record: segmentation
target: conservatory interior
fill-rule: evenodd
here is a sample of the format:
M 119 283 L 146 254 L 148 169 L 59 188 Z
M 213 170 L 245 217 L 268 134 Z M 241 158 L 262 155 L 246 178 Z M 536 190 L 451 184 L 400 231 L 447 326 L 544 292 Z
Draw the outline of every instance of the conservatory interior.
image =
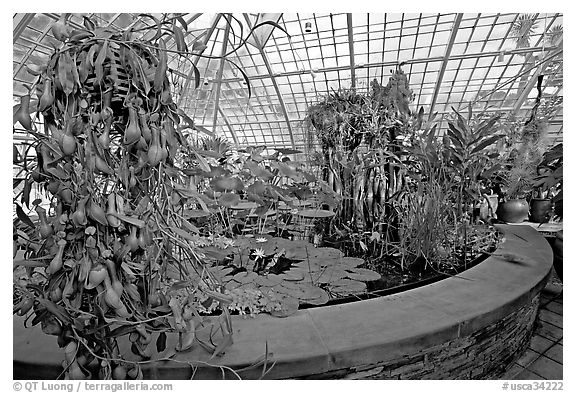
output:
M 562 380 L 563 104 L 563 15 L 559 13 L 175 13 L 153 14 L 105 13 L 30 13 L 13 15 L 13 378 L 62 380 L 221 379 L 491 379 Z

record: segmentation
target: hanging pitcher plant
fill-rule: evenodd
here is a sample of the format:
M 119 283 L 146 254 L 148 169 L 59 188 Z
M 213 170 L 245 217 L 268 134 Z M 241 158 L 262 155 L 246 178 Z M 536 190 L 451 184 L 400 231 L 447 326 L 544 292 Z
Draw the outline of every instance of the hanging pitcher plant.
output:
M 20 164 L 26 174 L 22 196 L 16 204 L 19 226 L 15 233 L 14 312 L 26 317 L 26 326 L 40 324 L 44 333 L 57 336 L 64 353 L 63 372 L 68 379 L 99 378 L 143 378 L 139 362 L 151 359 L 168 359 L 178 351 L 189 351 L 195 341 L 214 355 L 222 354 L 231 341 L 231 322 L 225 306 L 220 317 L 207 322 L 198 313 L 199 299 L 210 299 L 225 304 L 233 299 L 222 294 L 220 286 L 206 267 L 191 236 L 197 229 L 183 216 L 184 207 L 203 205 L 182 167 L 183 161 L 209 171 L 206 160 L 189 145 L 181 130 L 194 127 L 192 122 L 172 100 L 168 52 L 191 54 L 183 39 L 187 25 L 178 15 L 159 20 L 149 15 L 156 26 L 120 30 L 111 26 L 99 27 L 94 20 L 84 17 L 84 29 L 70 27 L 65 13 L 52 27 L 52 35 L 61 42 L 44 67 L 27 67 L 37 78 L 14 112 L 14 123 L 19 122 L 33 138 L 33 142 L 23 145 L 37 156 L 27 161 L 28 152 L 15 151 L 14 164 Z M 120 352 L 117 340 L 128 336 L 136 360 L 130 360 Z M 46 200 L 29 201 L 32 186 L 45 192 Z M 24 212 L 23 205 L 37 214 L 39 225 Z M 193 80 L 198 87 L 200 74 L 191 62 Z M 195 338 L 198 329 L 209 331 L 207 339 Z M 170 39 L 176 42 L 176 50 L 166 49 Z M 189 278 L 193 276 L 200 278 L 192 283 Z

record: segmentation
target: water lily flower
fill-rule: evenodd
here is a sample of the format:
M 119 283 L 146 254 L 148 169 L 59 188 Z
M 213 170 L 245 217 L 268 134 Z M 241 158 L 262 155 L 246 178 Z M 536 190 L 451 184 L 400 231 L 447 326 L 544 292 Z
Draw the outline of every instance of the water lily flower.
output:
M 263 237 L 260 237 L 255 239 L 257 243 L 262 243 L 267 242 L 267 239 Z
M 259 248 L 253 251 L 252 255 L 256 256 L 256 258 L 263 258 L 265 257 L 264 250 L 261 248 Z

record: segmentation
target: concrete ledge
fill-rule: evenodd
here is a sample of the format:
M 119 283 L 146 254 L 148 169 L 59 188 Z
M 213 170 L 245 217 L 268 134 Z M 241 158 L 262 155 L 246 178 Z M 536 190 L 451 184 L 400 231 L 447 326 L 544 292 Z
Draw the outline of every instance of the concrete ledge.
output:
M 235 368 L 247 367 L 263 355 L 266 343 L 275 363 L 266 378 L 449 378 L 492 378 L 524 350 L 533 327 L 539 292 L 544 287 L 552 266 L 552 251 L 545 239 L 529 226 L 497 225 L 498 230 L 504 232 L 505 240 L 494 254 L 516 255 L 521 262 L 510 262 L 494 255 L 478 265 L 456 276 L 423 287 L 392 295 L 364 301 L 304 310 L 284 319 L 261 315 L 253 319 L 233 317 L 234 343 L 222 357 L 210 360 L 206 352 L 198 348 L 187 354 L 176 355 L 175 359 L 181 361 L 198 361 Z M 15 317 L 14 334 L 14 378 L 44 378 L 54 370 L 58 370 L 63 353 L 57 348 L 55 339 L 22 328 L 22 319 Z M 191 378 L 193 372 L 188 364 L 173 362 L 164 362 L 145 369 L 145 377 L 163 379 Z M 199 366 L 193 376 L 200 379 L 222 378 L 222 372 L 219 368 Z M 262 367 L 240 373 L 245 378 L 258 378 Z M 40 347 L 42 356 L 34 349 Z

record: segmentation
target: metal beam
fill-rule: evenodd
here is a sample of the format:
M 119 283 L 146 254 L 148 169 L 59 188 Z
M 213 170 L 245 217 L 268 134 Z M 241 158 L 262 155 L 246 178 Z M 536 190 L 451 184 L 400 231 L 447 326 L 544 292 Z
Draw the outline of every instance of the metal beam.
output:
M 354 44 L 353 35 L 352 14 L 347 12 L 347 26 L 348 36 L 349 50 L 350 60 L 351 82 L 351 86 L 353 89 L 356 85 L 355 66 Z
M 296 71 L 292 71 L 277 73 L 270 75 L 257 75 L 249 76 L 251 80 L 269 79 L 271 76 L 280 77 L 296 76 L 299 75 L 310 74 L 310 70 L 298 70 Z M 486 57 L 496 57 L 501 54 L 501 51 L 493 51 L 491 52 L 485 52 L 465 54 L 451 56 L 449 60 L 453 60 L 470 59 Z M 354 65 L 356 69 L 382 67 L 393 67 L 398 65 L 398 61 L 388 61 L 386 62 L 379 62 Z M 445 57 L 440 56 L 434 57 L 415 59 L 410 59 L 402 62 L 407 65 L 414 64 L 419 64 L 443 61 Z M 524 54 L 529 53 L 540 52 L 542 48 L 523 48 L 519 49 L 505 51 L 507 55 Z M 313 69 L 315 73 L 350 70 L 350 65 L 338 66 Z M 223 79 L 222 82 L 241 82 L 243 79 L 239 77 L 231 78 Z M 554 49 L 557 47 L 549 47 L 546 49 Z M 210 81 L 215 82 L 215 80 Z
M 191 23 L 201 16 L 204 13 L 197 13 L 196 14 L 195 13 L 192 17 L 185 22 L 188 24 L 190 24 Z
M 213 137 L 215 134 L 213 133 L 204 126 L 203 125 L 195 124 L 194 125 L 194 130 L 198 132 L 201 132 L 209 136 Z
M 492 112 L 510 112 L 512 109 L 512 107 L 496 107 L 498 108 L 478 109 L 473 109 L 472 111 L 473 113 Z M 265 120 L 263 121 L 250 121 L 249 124 L 261 124 L 278 123 L 282 123 L 286 120 Z M 247 123 L 244 121 L 230 121 L 228 118 L 228 124 L 240 126 L 240 125 L 244 125 Z M 300 118 L 292 118 L 288 120 L 292 123 L 297 123 L 304 121 Z M 455 113 L 452 111 L 438 111 L 437 114 L 439 115 L 446 114 L 450 114 Z M 531 110 L 533 107 L 525 106 L 519 109 L 523 110 Z M 200 123 L 196 125 L 207 127 L 209 125 Z
M 538 67 L 535 71 L 530 80 L 529 80 L 517 99 L 512 114 L 516 115 L 523 104 L 534 87 L 537 81 L 539 76 L 553 59 L 556 56 L 549 56 L 549 58 Z M 561 38 L 558 46 L 557 54 L 562 53 L 563 38 Z
M 237 147 L 239 144 L 238 139 L 236 133 L 230 123 L 227 117 L 220 107 L 219 106 L 218 111 L 219 111 L 221 116 L 228 128 Z
M 219 67 L 217 74 L 217 80 L 221 80 L 225 63 L 224 57 L 226 53 L 230 30 L 231 20 L 227 23 L 226 23 L 222 45 L 221 57 Z M 215 88 L 216 86 L 215 100 L 214 104 L 213 125 L 213 132 L 216 133 L 217 122 L 219 106 L 219 102 L 222 82 L 217 82 Z
M 257 32 L 253 32 L 252 36 L 248 38 L 247 42 L 256 47 L 259 45 L 255 43 L 254 37 L 260 37 L 259 40 L 261 45 L 265 45 L 272 35 L 275 27 L 271 25 L 262 25 Z M 258 13 L 256 19 L 257 25 L 267 21 L 271 22 L 278 23 L 281 17 L 282 17 L 282 13 Z
M 278 98 L 282 113 L 285 119 L 286 124 L 289 132 L 290 139 L 292 144 L 295 145 L 294 137 L 291 125 L 283 98 L 276 79 L 273 74 L 273 71 L 267 56 L 264 50 L 257 37 L 253 36 L 264 62 L 266 68 L 270 77 Z M 250 29 L 252 29 L 252 27 L 248 14 L 244 13 L 244 16 L 247 22 Z
M 482 112 L 491 113 L 495 112 L 497 113 L 502 112 L 506 113 L 510 113 L 511 112 L 513 108 L 511 107 L 497 107 L 495 108 L 486 108 L 472 109 L 472 113 L 484 113 Z M 437 113 L 438 115 L 445 114 L 452 114 L 455 112 L 453 111 L 450 110 L 446 111 L 438 111 Z M 520 110 L 531 110 L 532 108 L 533 107 L 526 106 L 525 107 L 521 107 Z
M 107 25 L 107 26 L 111 26 L 122 14 L 120 13 L 118 13 L 113 16 L 113 17 L 108 20 Z
M 449 62 L 451 53 L 456 37 L 463 15 L 462 13 L 457 13 L 452 28 L 451 33 L 442 62 L 438 77 L 434 91 L 432 100 L 429 112 L 431 117 L 434 111 L 434 109 L 443 80 L 443 79 L 448 62 Z
M 35 47 L 29 47 L 28 51 L 26 53 L 21 60 L 19 65 L 16 69 L 13 74 L 13 76 L 16 76 L 24 66 L 27 61 L 29 60 L 30 56 L 34 53 L 35 49 Z M 37 40 L 39 42 L 43 41 L 46 36 L 48 35 L 51 30 L 52 24 L 47 24 L 44 29 L 40 36 Z
M 35 14 L 33 13 L 26 13 L 24 14 L 16 14 L 14 18 L 14 22 L 15 26 L 13 28 L 13 43 L 15 43 L 25 29 L 31 22 L 34 18 Z
M 185 83 L 182 89 L 182 93 L 179 98 L 178 102 L 178 106 L 181 106 L 184 98 L 189 88 L 190 83 L 193 78 L 194 74 L 194 67 L 191 67 L 190 71 L 187 78 L 186 77 Z M 215 17 L 213 22 L 207 32 L 203 42 L 203 45 L 207 46 L 207 44 L 213 33 L 221 17 L 221 14 L 217 14 Z M 194 66 L 197 66 L 201 56 L 197 56 L 193 62 Z M 202 55 L 205 49 L 203 49 L 197 54 Z

